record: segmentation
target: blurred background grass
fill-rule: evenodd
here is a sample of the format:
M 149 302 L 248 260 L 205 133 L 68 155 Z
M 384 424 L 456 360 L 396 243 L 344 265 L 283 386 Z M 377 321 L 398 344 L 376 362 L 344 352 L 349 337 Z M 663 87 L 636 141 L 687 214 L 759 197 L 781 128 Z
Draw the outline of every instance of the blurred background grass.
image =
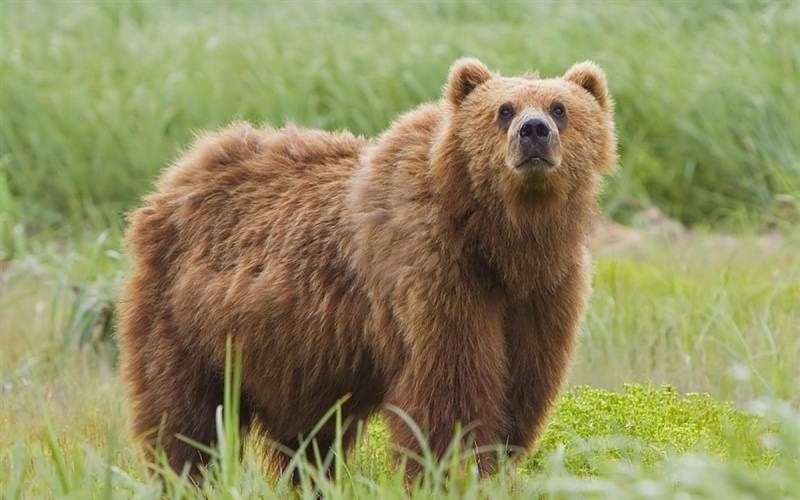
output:
M 385 129 L 396 115 L 421 102 L 438 98 L 449 64 L 458 56 L 475 55 L 506 75 L 535 70 L 548 77 L 562 74 L 575 60 L 594 59 L 606 69 L 616 101 L 622 166 L 610 181 L 603 200 L 608 213 L 620 220 L 653 203 L 686 223 L 706 225 L 762 225 L 770 222 L 777 200 L 794 202 L 800 192 L 800 8 L 799 2 L 467 2 L 412 2 L 367 4 L 358 2 L 102 2 L 2 2 L 0 48 L 0 202 L 6 224 L 23 221 L 28 231 L 42 228 L 114 225 L 149 186 L 155 174 L 186 145 L 195 131 L 222 126 L 236 118 L 271 124 L 290 122 L 328 129 L 348 129 L 371 136 Z

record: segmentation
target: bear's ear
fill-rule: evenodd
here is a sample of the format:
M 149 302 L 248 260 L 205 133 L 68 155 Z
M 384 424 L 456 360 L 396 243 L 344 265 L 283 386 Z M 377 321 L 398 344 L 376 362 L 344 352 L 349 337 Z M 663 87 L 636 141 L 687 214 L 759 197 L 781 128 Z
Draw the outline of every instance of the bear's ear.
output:
M 457 106 L 479 85 L 492 78 L 492 74 L 486 66 L 478 60 L 473 58 L 463 58 L 454 62 L 450 69 L 448 80 L 445 90 L 445 94 L 448 100 L 453 104 Z
M 602 69 L 596 63 L 589 61 L 574 64 L 565 74 L 563 78 L 578 85 L 593 95 L 603 109 L 608 109 L 609 100 L 606 77 Z

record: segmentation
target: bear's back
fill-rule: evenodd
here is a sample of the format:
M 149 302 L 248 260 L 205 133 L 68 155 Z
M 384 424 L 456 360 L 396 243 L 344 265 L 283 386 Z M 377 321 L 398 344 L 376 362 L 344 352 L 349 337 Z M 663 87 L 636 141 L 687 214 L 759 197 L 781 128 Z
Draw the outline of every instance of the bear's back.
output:
M 188 153 L 162 175 L 156 192 L 147 198 L 144 206 L 133 213 L 127 236 L 136 272 L 150 276 L 140 281 L 151 289 L 176 326 L 196 342 L 207 343 L 217 354 L 227 334 L 262 335 L 273 321 L 301 337 L 308 335 L 299 330 L 310 320 L 332 323 L 312 330 L 342 334 L 346 325 L 333 325 L 334 315 L 326 310 L 337 298 L 353 293 L 356 287 L 343 244 L 351 239 L 351 229 L 344 213 L 347 183 L 366 141 L 347 133 L 336 134 L 292 129 L 258 131 L 243 123 L 199 139 Z

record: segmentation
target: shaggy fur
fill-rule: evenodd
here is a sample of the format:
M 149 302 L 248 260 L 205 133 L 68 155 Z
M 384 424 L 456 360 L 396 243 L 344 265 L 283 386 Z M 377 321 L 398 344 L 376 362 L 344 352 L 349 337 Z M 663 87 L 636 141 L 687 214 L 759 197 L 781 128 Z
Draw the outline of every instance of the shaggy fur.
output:
M 398 119 L 387 132 L 372 142 L 348 134 L 294 129 L 256 130 L 243 123 L 204 137 L 159 180 L 158 189 L 131 215 L 127 238 L 134 264 L 122 297 L 120 331 L 124 376 L 132 405 L 134 433 L 145 437 L 145 448 L 162 445 L 173 468 L 204 463 L 206 456 L 174 436 L 180 434 L 206 444 L 215 440 L 214 411 L 221 402 L 225 341 L 229 335 L 243 351 L 242 426 L 256 423 L 269 439 L 293 449 L 337 400 L 349 393 L 343 412 L 350 421 L 364 419 L 387 403 L 402 409 L 421 426 L 434 452 L 441 455 L 451 441 L 456 423 L 472 426 L 466 446 L 507 445 L 511 450 L 528 447 L 538 434 L 564 378 L 588 289 L 587 239 L 595 212 L 600 173 L 616 163 L 611 104 L 602 70 L 591 63 L 579 63 L 559 79 L 501 78 L 474 59 L 455 63 L 440 102 L 423 105 Z M 553 168 L 517 167 L 520 123 L 532 116 L 541 118 L 553 128 Z M 402 419 L 388 411 L 393 438 L 398 447 L 419 452 L 419 445 Z M 334 429 L 325 426 L 317 438 L 323 454 L 334 438 Z M 567 117 L 555 119 L 549 112 L 555 100 L 563 104 Z M 515 116 L 500 124 L 498 108 L 511 105 Z M 479 461 L 482 472 L 491 471 L 495 457 L 484 454 Z M 289 457 L 275 453 L 272 461 L 280 469 Z

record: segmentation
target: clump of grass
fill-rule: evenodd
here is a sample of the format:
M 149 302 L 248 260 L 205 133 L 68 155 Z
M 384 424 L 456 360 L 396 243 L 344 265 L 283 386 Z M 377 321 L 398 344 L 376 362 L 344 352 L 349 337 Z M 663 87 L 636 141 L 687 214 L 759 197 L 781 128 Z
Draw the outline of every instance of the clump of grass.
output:
M 769 450 L 774 459 L 769 467 L 755 467 L 747 461 L 713 458 L 701 453 L 671 454 L 652 466 L 639 461 L 613 461 L 602 465 L 599 473 L 579 479 L 566 471 L 564 453 L 556 452 L 545 460 L 547 475 L 535 476 L 531 493 L 544 491 L 549 496 L 564 498 L 591 496 L 606 498 L 674 498 L 678 497 L 705 498 L 792 498 L 800 486 L 800 417 L 787 403 L 762 401 L 754 405 L 759 415 L 768 416 L 772 433 L 763 436 L 764 448 Z
M 596 463 L 602 463 L 609 458 L 627 458 L 646 467 L 662 460 L 672 454 L 698 452 L 725 458 L 739 458 L 749 463 L 767 466 L 775 456 L 763 447 L 762 439 L 769 429 L 761 421 L 734 408 L 731 404 L 717 402 L 707 394 L 691 393 L 683 396 L 671 386 L 666 385 L 659 388 L 627 383 L 621 393 L 584 386 L 575 387 L 560 400 L 550 424 L 540 443 L 538 452 L 524 465 L 528 468 L 540 467 L 549 454 L 559 447 L 564 451 L 567 469 L 576 474 L 586 474 L 596 471 Z
M 657 204 L 685 222 L 715 224 L 722 219 L 770 219 L 777 196 L 796 201 L 800 190 L 800 56 L 796 49 L 800 41 L 800 6 L 795 2 L 672 3 L 634 2 L 592 3 L 539 3 L 523 6 L 515 2 L 435 2 L 423 4 L 279 3 L 262 6 L 244 2 L 197 6 L 165 2 L 83 2 L 75 4 L 52 2 L 5 2 L 0 9 L 0 207 L 33 230 L 69 223 L 99 227 L 114 224 L 149 186 L 156 173 L 188 143 L 195 130 L 221 126 L 236 118 L 279 125 L 289 120 L 307 126 L 374 134 L 384 129 L 397 114 L 421 102 L 437 98 L 449 64 L 458 56 L 475 55 L 507 74 L 537 69 L 544 75 L 560 75 L 575 61 L 592 58 L 606 69 L 615 98 L 622 156 L 621 167 L 609 184 L 604 201 L 608 212 L 623 219 L 641 207 Z M 9 224 L 0 216 L 0 230 Z

